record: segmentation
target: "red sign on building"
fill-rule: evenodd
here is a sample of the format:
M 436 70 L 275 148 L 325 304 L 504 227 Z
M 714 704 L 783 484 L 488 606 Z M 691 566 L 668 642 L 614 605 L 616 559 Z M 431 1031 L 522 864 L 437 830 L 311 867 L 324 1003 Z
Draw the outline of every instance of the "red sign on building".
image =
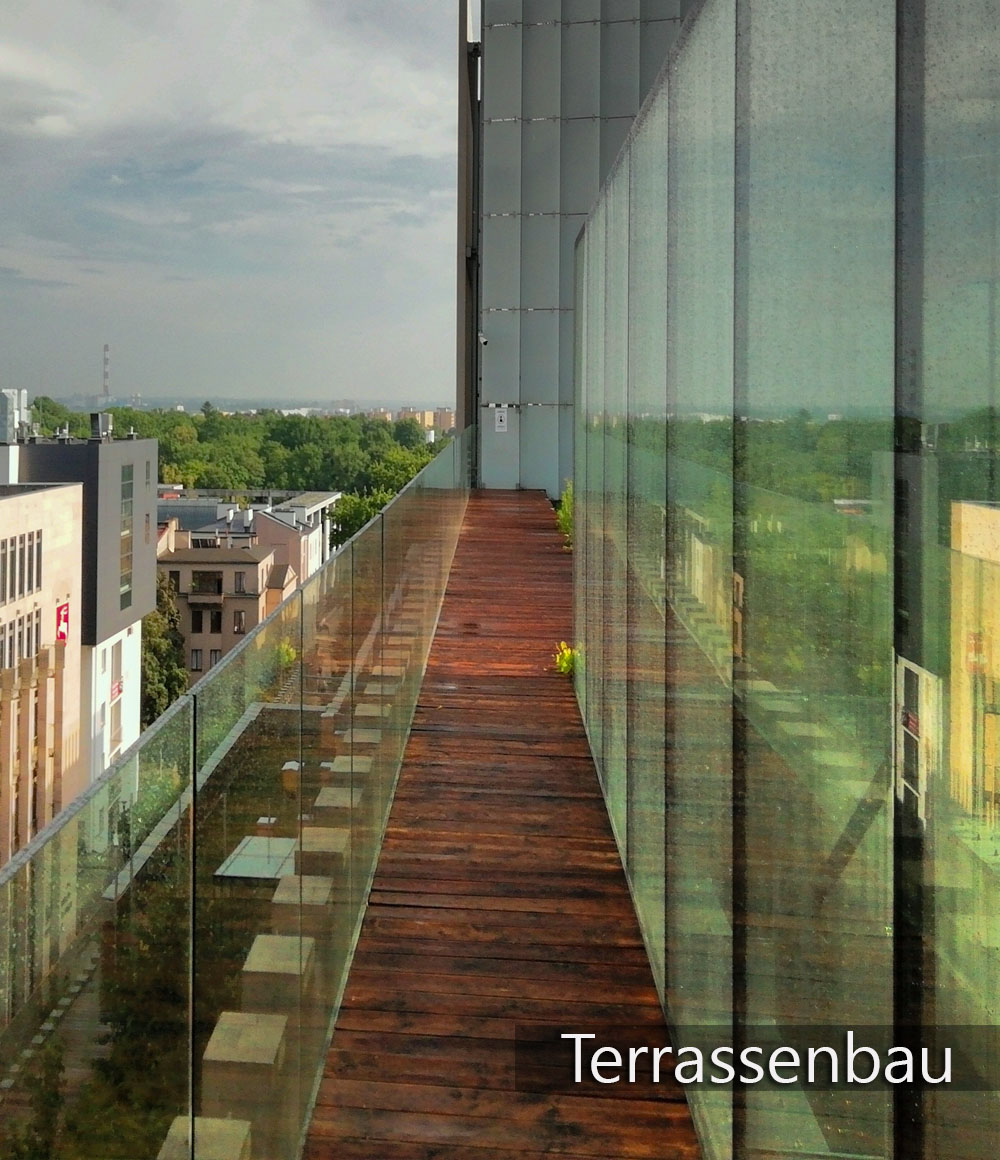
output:
M 55 638 L 57 642 L 64 642 L 68 641 L 69 627 L 69 602 L 57 606 L 56 612 L 56 623 Z
M 967 637 L 967 650 L 966 661 L 967 671 L 972 674 L 984 674 L 986 670 L 986 661 L 984 632 L 968 632 Z
M 121 679 L 113 682 L 111 686 L 111 700 L 113 701 L 121 697 L 123 689 L 123 683 Z

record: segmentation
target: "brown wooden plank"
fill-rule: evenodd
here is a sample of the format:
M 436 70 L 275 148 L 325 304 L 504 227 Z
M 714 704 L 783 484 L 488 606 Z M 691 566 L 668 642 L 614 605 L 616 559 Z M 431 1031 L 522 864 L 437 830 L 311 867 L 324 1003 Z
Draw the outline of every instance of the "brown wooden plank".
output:
M 663 1026 L 658 1000 L 570 682 L 552 670 L 556 642 L 570 637 L 571 556 L 564 552 L 548 501 L 540 493 L 492 492 L 472 495 L 428 662 L 367 911 L 321 1085 L 305 1153 L 309 1160 L 509 1160 L 546 1154 L 573 1160 L 643 1158 L 697 1160 L 698 1148 L 684 1095 L 668 1064 L 657 1086 L 566 1093 L 571 1077 L 558 1076 L 563 1094 L 515 1091 L 515 1035 L 531 1026 L 648 1027 L 650 1042 L 662 1042 Z

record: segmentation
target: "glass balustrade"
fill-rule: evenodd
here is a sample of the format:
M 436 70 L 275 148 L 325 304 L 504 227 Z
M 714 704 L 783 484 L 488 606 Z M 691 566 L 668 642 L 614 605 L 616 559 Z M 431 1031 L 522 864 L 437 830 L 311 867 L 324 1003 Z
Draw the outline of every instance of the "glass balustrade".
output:
M 204 1156 L 297 1157 L 361 919 L 467 500 L 471 432 L 456 437 L 392 502 L 144 734 L 137 745 L 0 872 L 0 1156 L 148 1160 Z

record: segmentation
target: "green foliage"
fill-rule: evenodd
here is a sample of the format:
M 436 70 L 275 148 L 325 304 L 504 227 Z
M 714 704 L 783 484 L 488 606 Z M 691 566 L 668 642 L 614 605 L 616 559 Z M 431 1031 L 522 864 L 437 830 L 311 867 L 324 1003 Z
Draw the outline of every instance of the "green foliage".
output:
M 421 450 L 426 444 L 425 430 L 415 418 L 407 418 L 396 421 L 393 428 L 393 438 L 401 447 L 411 450 Z
M 7 1115 L 0 1126 L 0 1152 L 6 1160 L 48 1160 L 55 1155 L 61 1113 L 64 1102 L 62 1091 L 62 1080 L 64 1069 L 64 1048 L 58 1037 L 47 1041 L 31 1059 L 23 1082 L 30 1099 L 31 1117 L 26 1123 Z
M 565 538 L 566 542 L 565 546 L 567 550 L 571 550 L 573 545 L 573 503 L 574 499 L 573 482 L 570 478 L 566 483 L 556 513 L 556 522 L 559 530 Z
M 141 658 L 142 694 L 141 721 L 144 728 L 158 718 L 187 688 L 187 674 L 185 666 L 184 638 L 180 631 L 180 619 L 173 591 L 165 573 L 157 572 L 157 608 L 142 619 L 142 654 Z
M 393 498 L 394 492 L 388 489 L 376 489 L 366 494 L 348 493 L 343 494 L 338 501 L 334 510 L 334 523 L 332 533 L 332 543 L 336 546 L 343 544 L 361 529 Z
M 557 672 L 567 675 L 572 675 L 579 657 L 579 650 L 570 646 L 563 640 L 558 645 L 553 657 Z
M 276 651 L 276 661 L 279 669 L 285 670 L 295 662 L 298 656 L 298 652 L 290 640 L 284 639 L 279 642 Z

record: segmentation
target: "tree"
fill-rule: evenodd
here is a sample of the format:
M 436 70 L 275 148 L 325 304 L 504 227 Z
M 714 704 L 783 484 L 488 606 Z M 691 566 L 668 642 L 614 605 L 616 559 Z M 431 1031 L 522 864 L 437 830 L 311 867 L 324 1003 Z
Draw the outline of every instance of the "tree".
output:
M 334 510 L 334 523 L 331 542 L 338 547 L 354 535 L 386 505 L 392 500 L 394 492 L 388 489 L 377 489 L 366 494 L 346 493 L 340 497 Z
M 157 608 L 142 619 L 142 724 L 145 728 L 158 718 L 187 688 L 184 639 L 180 631 L 180 619 L 173 590 L 164 572 L 157 571 Z
M 393 432 L 393 437 L 400 446 L 412 450 L 420 449 L 426 442 L 426 435 L 424 429 L 415 418 L 406 418 L 395 421 Z

